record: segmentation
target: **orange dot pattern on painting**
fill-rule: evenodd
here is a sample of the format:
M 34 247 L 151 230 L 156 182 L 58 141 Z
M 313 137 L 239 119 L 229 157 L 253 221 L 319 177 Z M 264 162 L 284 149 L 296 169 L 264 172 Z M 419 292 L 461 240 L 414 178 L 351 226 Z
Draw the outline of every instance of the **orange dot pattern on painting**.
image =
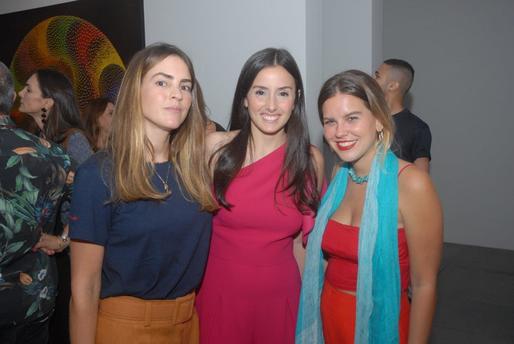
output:
M 11 63 L 11 70 L 14 76 L 16 89 L 20 90 L 28 78 L 39 68 L 49 68 L 57 70 L 68 76 L 74 86 L 76 96 L 81 108 L 91 99 L 101 97 L 107 97 L 113 101 L 116 97 L 125 69 L 123 62 L 110 40 L 101 31 L 88 21 L 74 16 L 54 16 L 39 23 L 26 35 L 18 47 Z

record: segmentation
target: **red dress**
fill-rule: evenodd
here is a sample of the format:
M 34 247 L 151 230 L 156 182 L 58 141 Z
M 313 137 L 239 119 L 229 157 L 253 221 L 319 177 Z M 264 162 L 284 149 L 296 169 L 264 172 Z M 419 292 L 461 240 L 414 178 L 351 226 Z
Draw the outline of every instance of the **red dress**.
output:
M 293 237 L 302 229 L 306 232 L 313 227 L 313 216 L 304 215 L 298 210 L 289 196 L 281 192 L 275 195 L 275 189 L 283 163 L 285 152 L 285 144 L 268 155 L 241 170 L 228 189 L 226 195 L 227 202 L 233 205 L 230 211 L 223 208 L 214 216 L 211 246 L 206 271 L 197 299 L 197 307 L 200 323 L 200 343 L 205 344 L 219 343 L 224 344 L 254 343 L 281 344 L 294 343 L 294 334 L 296 322 L 301 280 L 297 263 L 293 255 Z
M 329 219 L 322 241 L 322 248 L 328 259 L 328 263 L 321 298 L 321 313 L 325 344 L 354 344 L 356 309 L 356 297 L 341 290 L 346 290 L 355 292 L 357 284 L 359 228 Z M 398 233 L 398 249 L 402 295 L 401 293 L 399 328 L 400 344 L 407 343 L 408 337 L 410 306 L 406 292 L 410 281 L 409 268 L 409 255 L 404 228 L 399 228 Z

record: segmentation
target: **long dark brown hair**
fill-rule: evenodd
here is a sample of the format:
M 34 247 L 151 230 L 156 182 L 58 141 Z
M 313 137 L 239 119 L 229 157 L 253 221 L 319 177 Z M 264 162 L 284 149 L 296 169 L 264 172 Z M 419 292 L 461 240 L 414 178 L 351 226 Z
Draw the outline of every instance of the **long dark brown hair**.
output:
M 71 82 L 65 75 L 55 70 L 49 69 L 38 69 L 35 73 L 43 98 L 52 98 L 54 103 L 49 112 L 43 130 L 46 138 L 57 143 L 62 143 L 66 138 L 70 129 L 78 129 L 84 132 L 84 127 L 82 122 L 78 105 Z
M 286 155 L 280 176 L 275 189 L 275 193 L 280 191 L 289 193 L 293 198 L 298 209 L 303 212 L 310 210 L 316 212 L 320 197 L 318 190 L 316 174 L 310 150 L 310 142 L 306 119 L 304 93 L 302 80 L 299 69 L 294 59 L 288 51 L 284 49 L 267 48 L 256 53 L 247 60 L 242 69 L 238 80 L 233 101 L 229 130 L 239 130 L 239 132 L 230 143 L 220 148 L 216 154 L 217 159 L 214 170 L 213 179 L 215 194 L 218 203 L 227 209 L 232 208 L 225 196 L 229 185 L 241 169 L 245 159 L 248 146 L 251 142 L 251 120 L 247 109 L 244 105 L 244 101 L 258 73 L 266 67 L 281 66 L 295 79 L 296 94 L 294 107 L 290 118 L 285 127 L 286 134 Z

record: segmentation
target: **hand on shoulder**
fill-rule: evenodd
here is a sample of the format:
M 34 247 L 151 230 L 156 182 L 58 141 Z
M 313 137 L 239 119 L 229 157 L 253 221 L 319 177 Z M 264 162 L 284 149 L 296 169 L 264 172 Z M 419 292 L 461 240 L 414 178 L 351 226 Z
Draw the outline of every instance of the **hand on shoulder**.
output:
M 211 169 L 215 165 L 216 157 L 213 157 L 219 149 L 227 144 L 233 140 L 235 136 L 239 133 L 239 130 L 235 131 L 231 131 L 225 132 L 220 131 L 208 133 L 205 139 L 206 151 L 206 159 L 209 164 L 210 162 Z

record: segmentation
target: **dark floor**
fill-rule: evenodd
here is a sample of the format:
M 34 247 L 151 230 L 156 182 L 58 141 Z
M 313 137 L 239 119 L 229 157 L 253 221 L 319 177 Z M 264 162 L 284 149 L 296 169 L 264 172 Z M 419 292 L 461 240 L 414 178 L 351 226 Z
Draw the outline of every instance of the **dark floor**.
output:
M 445 244 L 438 285 L 438 302 L 432 331 L 431 344 L 455 343 L 514 344 L 514 251 L 453 244 Z

